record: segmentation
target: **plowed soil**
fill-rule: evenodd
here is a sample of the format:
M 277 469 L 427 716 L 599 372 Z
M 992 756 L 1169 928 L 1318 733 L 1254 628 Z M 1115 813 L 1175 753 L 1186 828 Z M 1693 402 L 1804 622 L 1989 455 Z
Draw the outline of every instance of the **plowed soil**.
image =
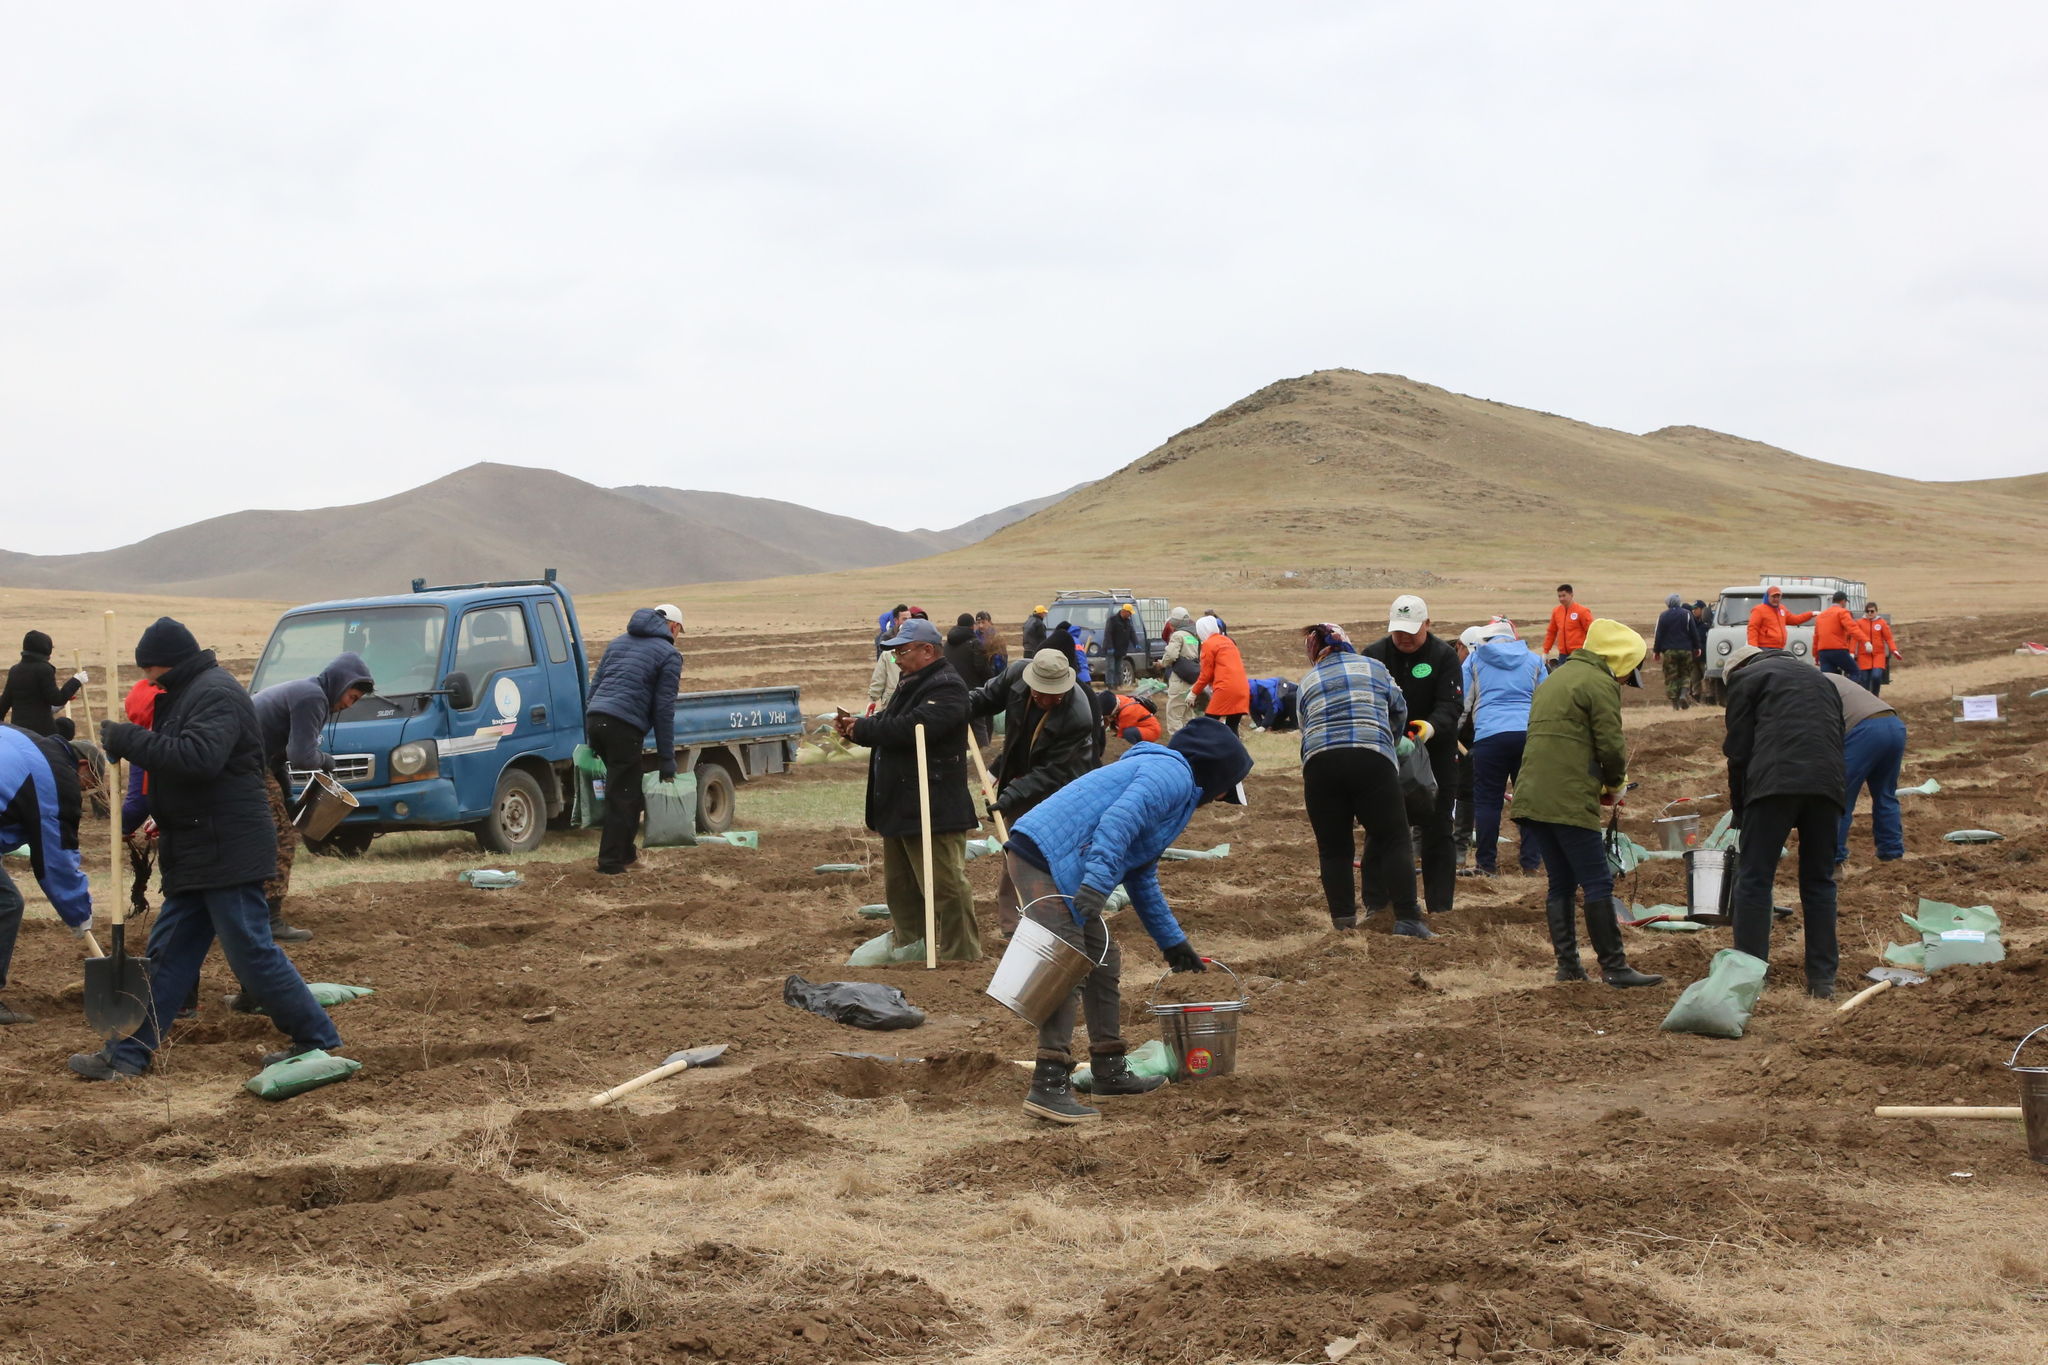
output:
M 1286 1362 L 1867 1360 L 2033 1365 L 2048 1334 L 2048 1167 L 2029 1160 L 2019 1123 L 1877 1119 L 1876 1105 L 2013 1105 L 2012 1046 L 2048 1017 L 2048 698 L 2048 667 L 2008 653 L 2038 622 L 1989 618 L 1900 629 L 1916 663 L 1893 690 L 1912 736 L 1903 782 L 1939 778 L 1941 794 L 1904 796 L 1908 856 L 1879 865 L 1861 814 L 1841 878 L 1842 995 L 1854 990 L 1921 896 L 1998 910 L 2009 958 L 1882 994 L 1847 1016 L 1799 994 L 1800 921 L 1779 924 L 1772 982 L 1741 1041 L 1662 1033 L 1657 1023 L 1730 935 L 1627 932 L 1631 961 L 1667 981 L 1639 991 L 1553 983 L 1538 878 L 1464 879 L 1433 943 L 1329 930 L 1290 736 L 1255 736 L 1249 808 L 1201 810 L 1178 844 L 1231 855 L 1164 865 L 1161 883 L 1195 944 L 1237 971 L 1159 981 L 1159 955 L 1130 914 L 1113 922 L 1126 957 L 1122 1027 L 1135 1046 L 1160 1035 L 1145 1000 L 1247 999 L 1235 1072 L 1101 1103 L 1101 1123 L 1061 1130 L 1020 1114 L 1034 1032 L 983 993 L 993 967 L 996 858 L 969 864 L 991 961 L 855 971 L 843 959 L 880 927 L 857 910 L 883 898 L 879 843 L 858 828 L 864 763 L 835 757 L 739 789 L 739 822 L 762 846 L 654 850 L 626 877 L 597 876 L 590 835 L 555 831 L 517 890 L 469 891 L 453 873 L 494 863 L 451 834 L 383 841 L 348 865 L 316 859 L 290 913 L 317 937 L 291 950 L 308 978 L 377 988 L 333 1012 L 359 1076 L 282 1104 L 240 1090 L 277 1036 L 268 1022 L 220 1006 L 235 984 L 216 954 L 189 1020 L 147 1079 L 94 1087 L 65 1072 L 65 1055 L 97 1045 L 80 1020 L 76 947 L 31 908 L 5 998 L 41 1019 L 0 1033 L 0 1365 L 392 1364 L 462 1353 L 585 1362 Z M 1653 679 L 1627 702 L 1635 791 L 1624 826 L 1647 846 L 1662 802 L 1726 789 L 1718 710 L 1666 711 Z M 861 693 L 869 650 L 693 633 L 690 660 L 725 684 L 797 681 L 813 714 Z M 917 1030 L 865 1034 L 783 1005 L 788 974 L 891 982 L 929 1015 Z M 593 1111 L 586 1099 L 690 1046 L 729 1043 L 725 1058 Z M 1254 675 L 1299 674 L 1285 622 L 1243 632 Z M 1622 891 L 1644 904 L 1683 900 L 1679 865 L 1652 861 Z M 2005 691 L 2011 722 L 1957 725 L 1950 692 Z M 2003 832 L 1995 845 L 1944 843 L 1964 826 Z M 1789 864 L 1777 899 L 1797 905 Z

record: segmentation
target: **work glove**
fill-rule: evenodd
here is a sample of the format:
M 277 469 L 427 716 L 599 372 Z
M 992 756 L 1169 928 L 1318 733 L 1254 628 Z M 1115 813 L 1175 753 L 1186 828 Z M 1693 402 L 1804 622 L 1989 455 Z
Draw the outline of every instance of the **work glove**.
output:
M 677 769 L 671 765 L 663 768 L 660 773 L 659 779 L 662 784 L 673 784 L 677 777 Z
M 1396 747 L 1398 757 L 1407 758 L 1415 749 L 1415 744 L 1413 740 L 1404 735 L 1397 740 Z
M 139 728 L 129 723 L 107 719 L 101 721 L 99 726 L 100 746 L 109 760 L 118 760 L 127 757 L 125 739 L 129 733 Z
M 325 774 L 332 775 L 336 770 L 336 761 L 331 755 L 322 755 L 319 762 L 319 771 Z
M 1183 941 L 1163 951 L 1164 960 L 1173 972 L 1206 972 L 1206 963 L 1187 941 Z
M 1101 915 L 1105 909 L 1108 893 L 1083 885 L 1074 899 L 1075 910 L 1084 921 Z
M 77 683 L 82 687 L 90 682 L 88 674 L 85 670 L 81 669 L 74 673 L 71 680 Z
M 67 927 L 75 939 L 81 940 L 85 939 L 92 929 L 93 922 L 92 915 L 89 911 L 86 917 L 77 924 L 68 924 Z
M 1001 806 L 1000 800 L 984 802 L 985 813 L 991 821 L 1008 816 Z

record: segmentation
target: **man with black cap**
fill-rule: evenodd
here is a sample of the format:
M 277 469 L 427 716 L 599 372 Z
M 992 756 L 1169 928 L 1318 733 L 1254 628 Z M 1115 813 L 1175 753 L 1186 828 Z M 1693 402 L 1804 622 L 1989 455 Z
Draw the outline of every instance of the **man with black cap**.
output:
M 1359 652 L 1381 664 L 1392 674 L 1404 697 L 1410 721 L 1426 721 L 1430 730 L 1425 745 L 1436 786 L 1435 805 L 1420 825 L 1420 854 L 1425 906 L 1431 915 L 1450 911 L 1454 903 L 1458 857 L 1453 820 L 1458 791 L 1457 746 L 1463 695 L 1460 662 L 1453 646 L 1432 634 L 1427 605 L 1418 595 L 1406 594 L 1397 597 L 1390 608 L 1388 634 Z M 1371 914 L 1387 906 L 1388 892 L 1368 879 L 1363 892 Z M 1370 868 L 1374 860 L 1369 837 L 1362 866 Z
M 81 810 L 81 790 L 74 752 L 64 741 L 11 726 L 0 726 L 0 849 L 28 848 L 33 875 L 64 924 L 80 939 L 90 931 L 93 908 L 79 853 L 78 827 Z M 23 898 L 0 862 L 0 989 L 4 991 L 24 908 Z M 13 1010 L 0 1000 L 0 1025 L 34 1022 L 31 1016 Z
M 265 1066 L 315 1048 L 334 1051 L 342 1040 L 271 933 L 263 886 L 277 871 L 275 833 L 264 785 L 265 758 L 259 722 L 250 695 L 183 624 L 165 616 L 146 629 L 134 652 L 137 665 L 163 688 L 150 728 L 108 720 L 100 728 L 108 760 L 128 759 L 145 769 L 158 828 L 163 902 L 149 938 L 148 955 L 155 960 L 150 1011 L 139 1031 L 96 1052 L 72 1055 L 70 1070 L 96 1082 L 143 1074 L 148 1069 L 173 1014 L 190 994 L 216 937 L 245 997 L 259 999 L 290 1046 L 265 1058 Z
M 1139 1094 L 1157 1087 L 1162 1078 L 1139 1078 L 1129 1071 L 1120 1023 L 1120 952 L 1102 917 L 1109 894 L 1121 883 L 1142 924 L 1174 972 L 1205 972 L 1205 962 L 1188 941 L 1159 887 L 1157 862 L 1200 806 L 1217 800 L 1243 805 L 1243 782 L 1254 764 L 1244 746 L 1224 724 L 1206 716 L 1189 722 L 1166 746 L 1140 741 L 1115 763 L 1082 776 L 1049 797 L 1013 828 L 1007 855 L 1009 874 L 1028 908 L 1025 915 L 1098 964 L 1039 1029 L 1037 1060 L 1024 1112 L 1056 1123 L 1073 1124 L 1099 1118 L 1099 1112 L 1073 1098 L 1071 1042 L 1077 1004 L 1086 1017 L 1096 1096 Z
M 81 669 L 60 686 L 56 681 L 51 657 L 54 647 L 50 636 L 38 630 L 30 630 L 24 635 L 20 660 L 8 670 L 4 688 L 0 688 L 0 719 L 39 735 L 50 735 L 56 732 L 54 712 L 68 703 L 88 679 Z
M 912 616 L 883 644 L 892 652 L 902 677 L 881 713 L 860 718 L 841 713 L 835 724 L 841 737 L 871 749 L 865 823 L 883 838 L 885 898 L 891 912 L 893 943 L 901 948 L 924 938 L 923 824 L 918 783 L 916 730 L 924 728 L 938 958 L 953 961 L 978 961 L 982 951 L 965 869 L 966 837 L 979 824 L 966 780 L 969 705 L 967 688 L 945 659 L 942 638 L 930 621 Z
M 303 942 L 313 938 L 311 931 L 285 924 L 281 907 L 288 891 L 298 838 L 291 807 L 292 787 L 289 770 L 332 772 L 335 760 L 321 748 L 322 733 L 330 719 L 343 713 L 373 691 L 375 684 L 363 659 L 353 652 L 337 656 L 319 675 L 277 684 L 256 695 L 254 701 L 266 757 L 265 782 L 276 838 L 278 872 L 265 887 L 273 938 L 280 942 Z

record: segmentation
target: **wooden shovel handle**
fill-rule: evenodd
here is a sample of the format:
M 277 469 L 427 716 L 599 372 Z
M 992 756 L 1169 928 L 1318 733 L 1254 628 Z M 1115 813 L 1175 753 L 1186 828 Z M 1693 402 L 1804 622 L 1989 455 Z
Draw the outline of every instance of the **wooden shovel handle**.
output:
M 2023 1113 L 2019 1106 L 1877 1106 L 1874 1115 L 1883 1118 L 2020 1119 Z
M 970 735 L 968 749 L 978 773 L 985 802 L 992 803 L 998 795 L 996 787 L 979 748 Z M 1000 812 L 991 812 L 999 843 L 1007 844 L 1008 838 L 1005 820 Z
M 126 788 L 124 765 L 106 755 L 105 766 L 109 812 L 110 860 L 107 880 L 110 891 L 123 861 L 123 842 L 121 828 L 121 807 Z M 118 695 L 118 654 L 116 644 L 115 613 L 109 609 L 102 617 L 107 666 L 107 719 L 111 720 L 120 714 L 120 701 Z M 109 919 L 117 929 L 126 922 L 126 899 L 115 893 Z
M 1854 1009 L 1869 999 L 1895 985 L 1894 981 L 1886 980 L 1866 988 L 1850 998 L 1838 1007 L 1838 1013 L 1846 1013 Z
M 920 811 L 922 872 L 927 970 L 935 969 L 937 964 L 936 945 L 935 887 L 933 879 L 933 829 L 928 761 L 928 747 L 925 725 L 919 724 L 914 727 L 914 741 Z M 973 748 L 972 736 L 968 735 L 968 747 Z
M 102 958 L 106 955 L 94 935 L 89 931 L 83 936 L 90 958 Z
M 686 1058 L 656 1068 L 615 1087 L 591 1096 L 588 1102 L 591 1108 L 600 1107 L 662 1079 L 687 1069 L 692 1063 Z

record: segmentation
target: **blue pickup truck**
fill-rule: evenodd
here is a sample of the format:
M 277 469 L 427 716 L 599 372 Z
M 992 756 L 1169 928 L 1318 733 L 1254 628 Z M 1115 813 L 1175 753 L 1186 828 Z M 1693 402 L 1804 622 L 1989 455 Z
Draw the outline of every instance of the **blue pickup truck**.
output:
M 343 651 L 362 655 L 379 689 L 331 722 L 321 747 L 337 761 L 334 775 L 360 803 L 322 850 L 352 857 L 363 853 L 377 833 L 405 829 L 470 829 L 488 852 L 525 852 L 540 845 L 548 828 L 568 825 L 577 789 L 572 760 L 581 741 L 591 664 L 571 597 L 550 570 L 539 580 L 432 587 L 415 578 L 410 594 L 324 602 L 295 607 L 280 617 L 256 666 L 251 691 L 314 674 Z M 736 784 L 785 769 L 797 756 L 804 725 L 796 686 L 678 695 L 674 706 L 678 770 L 696 773 L 700 829 L 720 833 L 732 824 Z

